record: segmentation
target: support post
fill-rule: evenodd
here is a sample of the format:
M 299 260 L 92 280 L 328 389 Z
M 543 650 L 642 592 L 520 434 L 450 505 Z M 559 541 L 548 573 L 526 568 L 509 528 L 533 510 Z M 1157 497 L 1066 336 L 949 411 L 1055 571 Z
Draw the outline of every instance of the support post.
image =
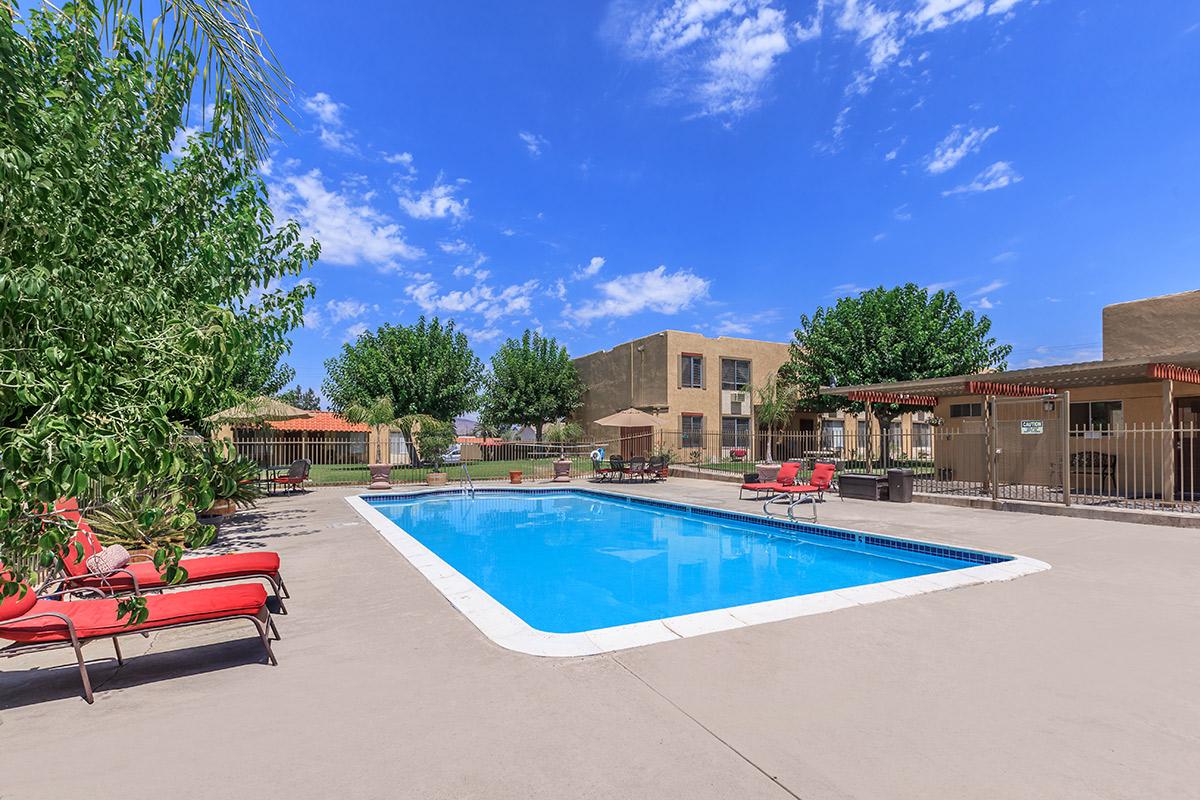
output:
M 1060 421 L 1062 448 L 1062 477 L 1064 506 L 1069 507 L 1071 503 L 1071 466 L 1070 437 L 1070 391 L 1063 391 L 1060 396 Z
M 997 502 L 999 498 L 998 486 L 997 451 L 998 442 L 996 413 L 995 415 L 995 395 L 985 395 L 983 399 L 983 409 L 985 420 L 987 445 L 988 449 L 987 458 L 987 471 L 992 500 Z
M 1174 381 L 1169 379 L 1162 381 L 1162 411 L 1163 439 L 1162 450 L 1163 454 L 1162 463 L 1162 499 L 1164 503 L 1169 503 L 1175 499 L 1176 491 L 1176 461 L 1179 456 L 1177 451 L 1178 435 L 1174 428 Z

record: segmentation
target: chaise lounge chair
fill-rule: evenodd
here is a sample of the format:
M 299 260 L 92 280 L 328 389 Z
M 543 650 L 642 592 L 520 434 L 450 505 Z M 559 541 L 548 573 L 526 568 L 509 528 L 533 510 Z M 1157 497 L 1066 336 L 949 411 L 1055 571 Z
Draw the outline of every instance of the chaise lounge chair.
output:
M 809 479 L 808 483 L 783 486 L 771 497 L 767 499 L 763 506 L 764 514 L 771 516 L 769 508 L 771 503 L 786 498 L 788 502 L 787 515 L 790 519 L 794 519 L 794 507 L 806 497 L 811 500 L 813 512 L 813 521 L 817 521 L 817 503 L 822 501 L 824 492 L 831 488 L 836 470 L 836 464 L 829 462 L 817 462 Z
M 766 482 L 758 481 L 746 481 L 740 486 L 739 499 L 746 499 L 743 492 L 750 491 L 756 492 L 754 499 L 761 499 L 762 493 L 768 493 L 768 497 L 785 487 L 793 485 L 801 464 L 797 462 L 786 462 L 781 465 L 775 481 Z
M 603 482 L 611 480 L 613 471 L 611 467 L 605 467 L 600 460 L 592 458 L 593 472 L 598 481 Z
M 116 595 L 161 590 L 170 587 L 148 556 L 134 556 L 141 559 L 106 575 L 91 574 L 86 567 L 87 559 L 104 548 L 82 515 L 75 497 L 56 502 L 55 510 L 76 525 L 75 534 L 60 554 L 65 574 L 47 585 L 85 587 L 94 589 L 104 595 Z M 261 579 L 270 584 L 281 614 L 287 613 L 283 600 L 290 597 L 280 573 L 280 557 L 276 552 L 264 551 L 184 558 L 179 563 L 189 574 L 182 587 L 230 581 Z
M 149 617 L 143 623 L 129 626 L 117 616 L 118 598 L 70 600 L 41 598 L 26 584 L 22 583 L 19 595 L 0 599 L 0 639 L 13 642 L 0 650 L 0 657 L 15 657 L 26 653 L 69 647 L 74 650 L 83 686 L 83 697 L 90 705 L 95 699 L 81 647 L 99 639 L 112 639 L 118 663 L 124 663 L 117 637 L 221 621 L 247 619 L 255 625 L 271 665 L 277 664 L 270 642 L 270 632 L 277 641 L 280 637 L 266 605 L 267 594 L 260 584 L 214 587 L 145 597 Z M 62 591 L 56 597 L 95 592 L 91 588 Z M 0 562 L 0 574 L 9 575 Z

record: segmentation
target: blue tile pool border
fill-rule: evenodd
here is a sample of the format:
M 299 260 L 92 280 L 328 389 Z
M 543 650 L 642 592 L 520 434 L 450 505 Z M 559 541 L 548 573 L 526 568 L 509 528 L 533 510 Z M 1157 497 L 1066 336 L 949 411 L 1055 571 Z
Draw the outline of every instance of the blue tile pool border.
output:
M 868 545 L 981 564 L 993 564 L 1011 561 L 1011 556 L 840 528 L 701 506 L 577 487 L 515 489 L 494 487 L 475 488 L 475 494 L 502 495 L 577 495 L 591 496 L 632 505 L 663 508 L 693 516 L 720 519 L 754 525 L 763 525 L 783 531 Z M 407 500 L 418 497 L 461 495 L 462 489 L 432 489 L 401 493 L 375 494 L 362 496 L 369 504 L 376 505 Z
M 376 506 L 431 497 L 462 495 L 459 487 L 347 496 L 344 500 L 439 591 L 449 602 L 495 644 L 520 653 L 546 657 L 580 657 L 724 631 L 965 586 L 1009 580 L 1051 568 L 1049 564 L 1023 556 L 1001 554 L 713 508 L 594 489 L 564 486 L 548 488 L 480 487 L 474 491 L 484 495 L 580 495 L 772 528 L 759 535 L 806 535 L 955 559 L 969 564 L 957 569 L 725 608 L 575 633 L 551 633 L 535 629 L 383 514 Z

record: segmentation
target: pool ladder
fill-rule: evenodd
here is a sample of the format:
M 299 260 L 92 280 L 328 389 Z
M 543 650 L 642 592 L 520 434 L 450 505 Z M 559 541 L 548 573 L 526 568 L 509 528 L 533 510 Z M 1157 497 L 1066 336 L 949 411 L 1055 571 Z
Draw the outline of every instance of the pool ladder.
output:
M 460 464 L 464 477 L 460 483 L 462 494 L 473 499 L 475 498 L 475 487 L 470 475 L 465 464 Z

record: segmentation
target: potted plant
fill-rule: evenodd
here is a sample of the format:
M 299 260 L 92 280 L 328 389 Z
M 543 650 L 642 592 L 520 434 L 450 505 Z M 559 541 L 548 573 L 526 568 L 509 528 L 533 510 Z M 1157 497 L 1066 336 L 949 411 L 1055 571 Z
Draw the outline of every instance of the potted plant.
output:
M 565 453 L 565 446 L 569 443 L 575 443 L 582 439 L 583 433 L 582 427 L 577 422 L 559 422 L 550 426 L 546 433 L 547 441 L 560 444 L 560 456 L 554 463 L 554 482 L 569 482 L 572 463 Z
M 669 476 L 669 471 L 670 465 L 675 459 L 676 454 L 674 450 L 659 443 L 653 450 L 652 455 L 658 456 L 661 459 L 657 474 L 661 478 L 665 478 Z
M 756 465 L 758 476 L 761 482 L 773 482 L 778 474 L 780 465 L 776 464 L 773 457 L 773 439 L 775 430 L 787 422 L 797 406 L 798 398 L 795 389 L 782 383 L 777 376 L 772 376 L 768 381 L 754 391 L 757 401 L 755 412 L 759 424 L 767 427 L 766 454 L 765 461 Z
M 458 439 L 453 423 L 427 418 L 422 418 L 415 433 L 415 438 L 422 459 L 430 461 L 434 468 L 427 474 L 427 483 L 432 486 L 446 485 L 448 474 L 442 470 L 442 462 L 446 452 Z
M 366 424 L 371 428 L 375 438 L 375 461 L 368 465 L 372 483 L 367 487 L 372 490 L 386 490 L 391 488 L 391 463 L 383 463 L 382 450 L 383 430 L 397 423 L 391 398 L 381 396 L 367 406 L 355 404 L 347 407 L 342 414 L 349 422 L 357 424 Z
M 213 464 L 213 477 L 210 481 L 214 496 L 213 505 L 206 511 L 206 515 L 217 516 L 226 516 L 244 508 L 252 507 L 263 494 L 257 481 L 259 472 L 258 464 L 252 460 L 233 455 L 225 457 L 218 457 Z

